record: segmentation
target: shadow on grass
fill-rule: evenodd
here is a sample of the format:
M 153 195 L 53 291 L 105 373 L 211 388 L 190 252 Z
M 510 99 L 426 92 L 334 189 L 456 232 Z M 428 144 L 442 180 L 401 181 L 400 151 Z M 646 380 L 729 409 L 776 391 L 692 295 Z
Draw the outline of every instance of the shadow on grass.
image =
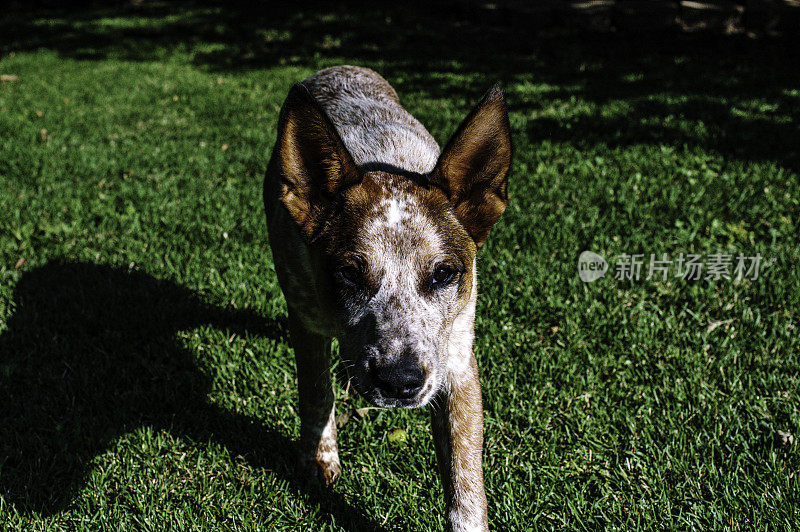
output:
M 50 9 L 17 8 L 0 23 L 0 52 L 48 49 L 68 58 L 99 60 L 111 57 L 133 61 L 157 61 L 177 51 L 186 54 L 195 65 L 211 71 L 237 72 L 291 65 L 314 69 L 344 61 L 376 67 L 402 94 L 419 94 L 426 98 L 473 102 L 495 81 L 505 85 L 532 83 L 552 85 L 552 91 L 530 95 L 510 93 L 510 108 L 529 117 L 525 129 L 514 132 L 534 143 L 547 139 L 581 145 L 600 142 L 620 146 L 648 143 L 699 146 L 736 159 L 775 162 L 795 171 L 800 170 L 800 134 L 795 126 L 800 119 L 800 68 L 800 42 L 796 33 L 781 39 L 752 40 L 740 35 L 688 34 L 668 31 L 595 33 L 570 27 L 570 20 L 543 19 L 536 13 L 481 9 L 481 2 L 442 2 L 302 3 L 200 0 L 171 2 L 96 2 L 76 0 L 69 2 L 44 2 Z M 620 116 L 583 115 L 572 120 L 536 117 L 539 110 L 551 108 L 554 101 L 575 98 L 600 105 L 612 100 L 630 104 Z M 698 124 L 696 128 L 675 129 L 670 123 L 676 118 Z
M 292 489 L 331 514 L 339 525 L 359 530 L 381 529 L 362 510 L 348 503 L 339 495 L 305 483 L 293 475 L 294 443 L 287 435 L 264 426 L 259 420 L 228 411 L 207 402 L 210 381 L 196 366 L 191 354 L 175 343 L 176 332 L 207 325 L 239 335 L 260 335 L 287 342 L 286 324 L 267 320 L 250 311 L 211 307 L 187 289 L 168 281 L 158 280 L 146 274 L 87 263 L 52 263 L 24 274 L 16 286 L 13 313 L 0 339 L 0 495 L 19 510 L 51 514 L 66 508 L 88 472 L 89 461 L 107 449 L 116 438 L 144 424 L 198 442 L 216 442 L 226 447 L 231 454 L 243 456 L 253 467 L 267 469 L 288 480 Z

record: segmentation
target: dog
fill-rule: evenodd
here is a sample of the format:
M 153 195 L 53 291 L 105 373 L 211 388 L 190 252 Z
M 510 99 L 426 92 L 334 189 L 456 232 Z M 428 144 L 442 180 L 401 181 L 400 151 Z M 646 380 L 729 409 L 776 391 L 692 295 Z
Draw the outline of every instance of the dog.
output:
M 330 338 L 338 338 L 340 356 L 355 389 L 369 402 L 380 407 L 416 408 L 431 404 L 432 429 L 445 494 L 448 528 L 458 530 L 488 530 L 487 508 L 482 469 L 483 419 L 478 367 L 472 350 L 477 292 L 476 254 L 508 203 L 507 177 L 512 157 L 510 125 L 502 90 L 494 86 L 467 116 L 442 151 L 421 123 L 403 108 L 393 87 L 370 68 L 340 66 L 323 70 L 292 86 L 280 112 L 276 140 L 265 178 L 264 197 L 271 248 L 278 280 L 287 302 L 289 331 L 296 359 L 301 424 L 300 463 L 302 470 L 328 484 L 340 473 L 330 361 Z

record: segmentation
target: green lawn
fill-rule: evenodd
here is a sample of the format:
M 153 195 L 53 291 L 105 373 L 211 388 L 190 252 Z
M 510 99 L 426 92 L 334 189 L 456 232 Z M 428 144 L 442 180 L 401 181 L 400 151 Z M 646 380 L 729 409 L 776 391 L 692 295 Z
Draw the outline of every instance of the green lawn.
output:
M 292 443 L 299 433 L 292 352 L 287 343 L 286 310 L 270 258 L 260 188 L 275 134 L 277 112 L 291 84 L 324 67 L 344 63 L 370 66 L 388 78 L 407 107 L 442 144 L 488 86 L 498 81 L 506 90 L 517 153 L 509 183 L 512 202 L 479 256 L 480 292 L 475 350 L 481 369 L 485 408 L 485 474 L 491 524 L 496 529 L 787 529 L 800 521 L 800 296 L 800 47 L 796 42 L 750 41 L 738 37 L 589 34 L 564 30 L 535 35 L 533 20 L 484 15 L 476 9 L 448 12 L 427 5 L 253 10 L 246 5 L 146 3 L 140 7 L 17 13 L 0 18 L 0 74 L 19 77 L 0 86 L 0 522 L 11 529 L 435 530 L 443 525 L 443 503 L 426 412 L 370 410 L 363 420 L 353 414 L 339 431 L 343 473 L 330 493 L 308 485 L 292 474 Z M 586 285 L 577 276 L 577 256 L 588 248 L 613 261 L 623 253 L 761 254 L 769 265 L 757 280 L 617 281 L 611 276 Z M 366 406 L 338 383 L 339 413 Z M 387 437 L 400 427 L 406 441 Z

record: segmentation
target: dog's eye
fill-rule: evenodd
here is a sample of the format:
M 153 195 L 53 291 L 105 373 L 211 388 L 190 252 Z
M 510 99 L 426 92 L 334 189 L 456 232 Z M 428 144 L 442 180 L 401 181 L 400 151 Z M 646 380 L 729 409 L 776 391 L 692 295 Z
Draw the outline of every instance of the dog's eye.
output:
M 449 266 L 441 265 L 434 270 L 431 280 L 431 285 L 435 288 L 442 288 L 448 286 L 455 278 L 457 274 L 457 270 Z
M 357 286 L 361 283 L 362 277 L 361 269 L 357 266 L 352 264 L 346 264 L 338 269 L 337 276 L 345 283 L 353 286 Z

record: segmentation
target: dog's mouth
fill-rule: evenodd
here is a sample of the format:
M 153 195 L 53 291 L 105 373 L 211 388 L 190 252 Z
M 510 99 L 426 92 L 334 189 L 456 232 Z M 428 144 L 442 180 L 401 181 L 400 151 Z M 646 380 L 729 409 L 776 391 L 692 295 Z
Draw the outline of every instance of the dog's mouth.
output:
M 376 377 L 376 371 L 367 364 L 358 364 L 346 363 L 348 380 L 360 395 L 373 406 L 384 408 L 419 408 L 428 404 L 435 394 L 438 388 L 437 381 L 434 374 L 423 374 L 422 378 L 411 378 L 401 372 L 388 372 L 393 379 Z
M 413 397 L 394 397 L 385 395 L 383 389 L 372 387 L 363 387 L 359 380 L 355 378 L 355 387 L 361 396 L 374 406 L 385 408 L 405 408 L 410 409 L 424 407 L 430 402 L 435 393 L 435 387 L 432 383 L 434 379 L 428 379 L 432 382 L 426 383 L 425 387 Z

